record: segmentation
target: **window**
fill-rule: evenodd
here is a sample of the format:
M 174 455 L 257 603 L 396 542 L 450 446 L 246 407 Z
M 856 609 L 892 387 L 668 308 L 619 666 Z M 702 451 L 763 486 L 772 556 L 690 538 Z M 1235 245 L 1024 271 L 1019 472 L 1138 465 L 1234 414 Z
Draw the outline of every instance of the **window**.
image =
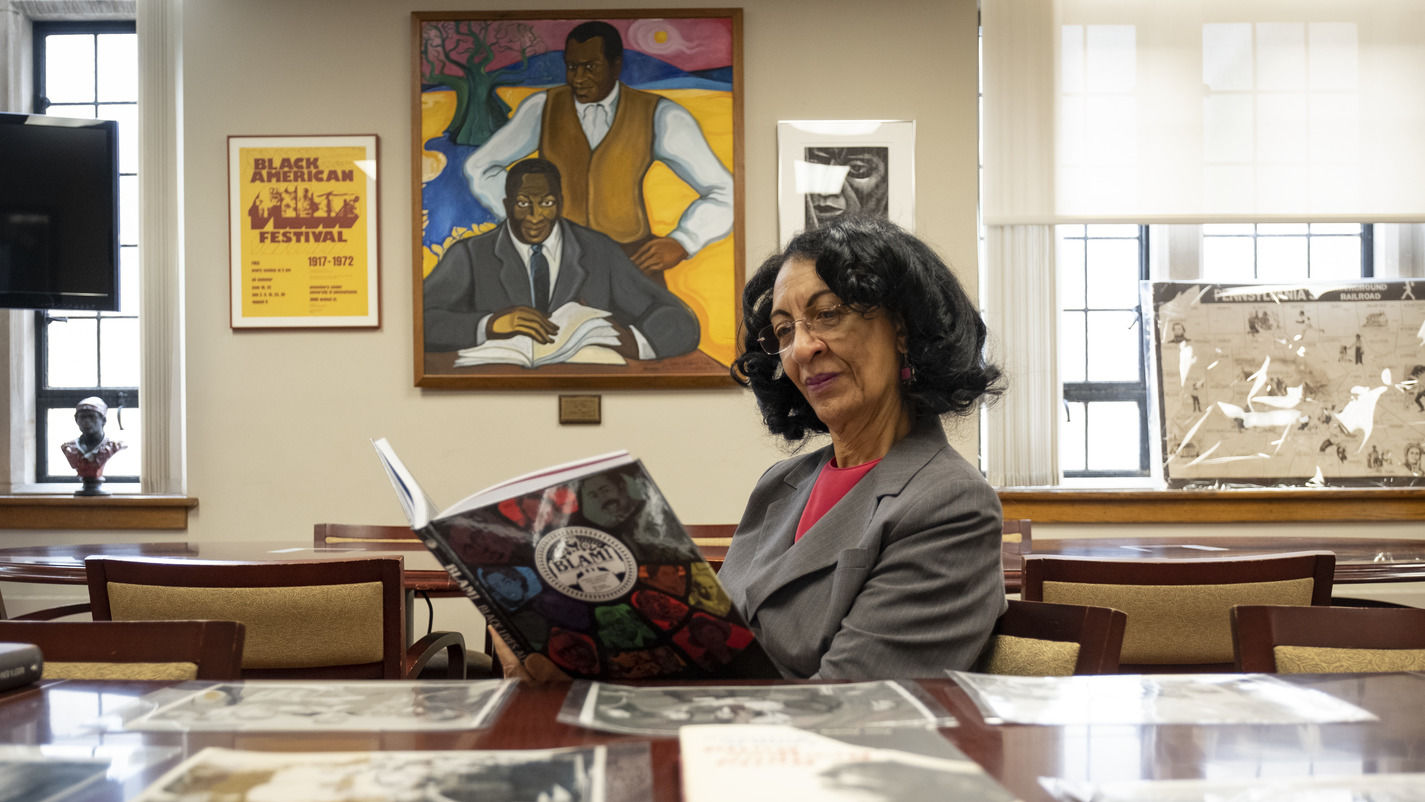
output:
M 137 39 L 133 22 L 36 22 L 34 28 L 35 111 L 55 116 L 114 119 L 119 123 L 120 177 L 120 311 L 114 312 L 39 311 L 35 313 L 36 421 L 36 482 L 79 482 L 58 447 L 77 436 L 73 410 L 78 401 L 91 395 L 103 398 L 110 408 L 106 432 L 128 445 L 107 463 L 104 474 L 109 482 L 138 482 L 142 444 L 139 409 L 139 355 L 138 168 L 137 105 L 138 83 Z
M 1193 260 L 1182 251 L 1163 250 L 1162 265 L 1150 260 L 1149 236 L 1156 227 L 1129 225 L 1062 225 L 1057 228 L 1056 270 L 1061 302 L 1058 361 L 1064 401 L 1059 433 L 1061 471 L 1065 478 L 1116 477 L 1145 477 L 1157 472 L 1151 464 L 1152 442 L 1158 435 L 1150 421 L 1146 355 L 1138 293 L 1140 279 L 1195 278 L 1217 283 L 1289 282 L 1373 277 L 1374 227 L 1368 224 L 1345 223 L 1231 224 L 1194 226 L 1198 246 L 1186 252 L 1197 255 L 1196 264 L 1166 264 L 1171 260 Z
M 1373 276 L 1372 243 L 1372 226 L 1359 224 L 1211 224 L 1202 226 L 1202 279 L 1218 283 L 1351 279 Z
M 1057 227 L 1057 260 L 1060 303 L 1059 366 L 1064 406 L 1060 429 L 1060 466 L 1064 477 L 1123 476 L 1149 476 L 1148 397 L 1138 294 L 1139 281 L 1148 277 L 1148 228 L 1141 225 L 1061 225 Z

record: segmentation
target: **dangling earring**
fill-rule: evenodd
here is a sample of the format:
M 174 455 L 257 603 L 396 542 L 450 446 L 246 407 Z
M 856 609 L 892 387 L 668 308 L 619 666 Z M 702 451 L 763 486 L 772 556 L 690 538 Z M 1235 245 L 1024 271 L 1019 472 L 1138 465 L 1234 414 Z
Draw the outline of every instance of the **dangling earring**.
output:
M 781 380 L 784 376 L 784 370 L 782 362 L 779 359 L 774 369 L 772 376 L 774 381 Z
M 915 377 L 915 372 L 913 367 L 909 362 L 908 355 L 903 353 L 902 356 L 902 366 L 900 370 L 900 380 L 903 385 L 910 385 L 914 383 Z

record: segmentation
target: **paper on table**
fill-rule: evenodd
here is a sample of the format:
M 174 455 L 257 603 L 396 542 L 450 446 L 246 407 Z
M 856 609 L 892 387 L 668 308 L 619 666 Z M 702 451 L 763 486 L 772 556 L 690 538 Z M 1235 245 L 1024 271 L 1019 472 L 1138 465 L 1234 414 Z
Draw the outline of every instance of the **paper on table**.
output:
M 970 695 L 985 718 L 1014 723 L 1048 725 L 1097 724 L 1283 724 L 1376 721 L 1374 714 L 1318 690 L 1296 686 L 1269 675 L 1253 674 L 1106 675 L 1062 677 L 1024 677 L 991 675 L 954 671 L 947 672 Z

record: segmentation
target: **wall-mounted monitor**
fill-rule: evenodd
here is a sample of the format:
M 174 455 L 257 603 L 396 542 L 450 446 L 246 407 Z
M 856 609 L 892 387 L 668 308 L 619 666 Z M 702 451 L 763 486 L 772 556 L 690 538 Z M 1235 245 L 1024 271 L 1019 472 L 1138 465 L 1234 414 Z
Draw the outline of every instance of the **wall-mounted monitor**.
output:
M 119 302 L 118 177 L 117 125 L 114 121 L 0 113 L 0 308 L 117 311 Z

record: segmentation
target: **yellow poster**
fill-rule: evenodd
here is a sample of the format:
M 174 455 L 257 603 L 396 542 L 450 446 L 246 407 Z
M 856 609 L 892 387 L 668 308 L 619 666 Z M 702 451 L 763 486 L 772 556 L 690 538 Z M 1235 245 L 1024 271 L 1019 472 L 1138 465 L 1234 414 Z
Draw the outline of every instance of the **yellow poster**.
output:
M 375 136 L 329 136 L 325 137 L 231 137 L 229 142 L 232 326 L 237 327 L 338 326 L 379 326 L 375 212 L 376 144 Z

